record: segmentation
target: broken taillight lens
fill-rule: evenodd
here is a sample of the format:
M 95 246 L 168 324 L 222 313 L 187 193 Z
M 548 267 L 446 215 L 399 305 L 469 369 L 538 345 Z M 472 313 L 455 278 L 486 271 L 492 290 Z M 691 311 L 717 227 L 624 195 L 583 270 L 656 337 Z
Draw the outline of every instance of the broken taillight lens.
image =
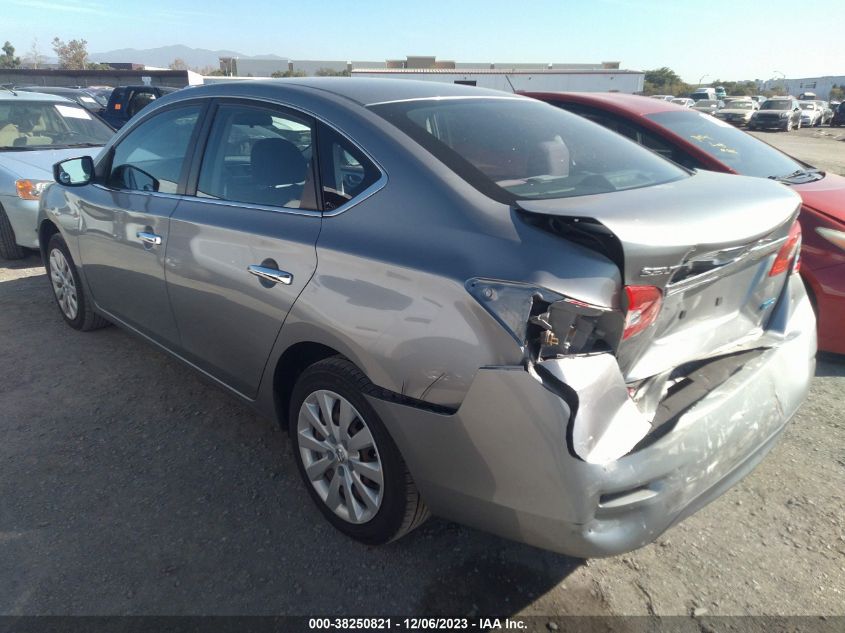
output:
M 791 228 L 786 241 L 781 248 L 778 253 L 769 272 L 769 276 L 776 276 L 786 271 L 790 268 L 790 262 L 794 261 L 792 268 L 792 272 L 797 272 L 800 267 L 800 251 L 802 236 L 800 224 L 796 221 Z
M 621 313 L 608 307 L 598 306 L 557 293 L 544 288 L 527 284 L 477 278 L 468 280 L 466 288 L 485 310 L 489 312 L 533 359 L 613 350 L 620 337 L 622 328 Z
M 652 286 L 625 286 L 625 292 L 627 303 L 627 310 L 622 338 L 624 340 L 638 334 L 650 326 L 656 320 L 662 305 L 662 294 L 659 288 Z

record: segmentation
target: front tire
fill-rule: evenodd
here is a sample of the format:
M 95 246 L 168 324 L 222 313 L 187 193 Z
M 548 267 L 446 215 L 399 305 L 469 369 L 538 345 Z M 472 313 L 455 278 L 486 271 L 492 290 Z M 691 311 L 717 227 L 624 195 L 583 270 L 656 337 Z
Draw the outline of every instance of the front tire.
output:
M 292 394 L 288 419 L 297 466 L 310 495 L 328 521 L 347 536 L 370 545 L 383 544 L 399 538 L 422 524 L 430 516 L 403 459 L 381 420 L 364 395 L 374 389 L 362 372 L 349 361 L 339 356 L 319 361 L 305 370 L 297 381 Z
M 86 292 L 65 241 L 59 232 L 51 236 L 47 247 L 45 265 L 55 300 L 65 322 L 73 328 L 82 331 L 88 331 L 101 328 L 109 325 L 108 321 L 94 312 L 92 302 Z
M 17 244 L 15 233 L 6 213 L 2 206 L 0 206 L 0 257 L 7 260 L 19 260 L 26 256 L 26 249 Z

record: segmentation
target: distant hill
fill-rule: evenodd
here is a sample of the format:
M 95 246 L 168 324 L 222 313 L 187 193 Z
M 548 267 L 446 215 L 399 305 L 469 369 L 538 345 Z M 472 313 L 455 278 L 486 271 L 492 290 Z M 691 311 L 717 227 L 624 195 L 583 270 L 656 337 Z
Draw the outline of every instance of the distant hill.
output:
M 219 57 L 236 57 L 243 58 L 258 57 L 268 59 L 288 59 L 274 54 L 254 56 L 250 56 L 230 50 L 212 50 L 197 48 L 193 48 L 183 45 L 172 45 L 163 47 L 147 49 L 137 49 L 129 48 L 90 54 L 89 59 L 95 62 L 111 62 L 136 63 L 166 68 L 177 58 L 182 59 L 189 68 L 202 68 L 210 66 L 215 68 L 219 67 Z

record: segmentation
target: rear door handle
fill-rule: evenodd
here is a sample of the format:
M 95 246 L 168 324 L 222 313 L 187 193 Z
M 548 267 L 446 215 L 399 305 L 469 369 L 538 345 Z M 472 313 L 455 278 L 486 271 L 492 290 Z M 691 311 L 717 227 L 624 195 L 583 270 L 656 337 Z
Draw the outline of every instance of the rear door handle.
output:
M 280 283 L 286 285 L 290 285 L 293 280 L 293 275 L 285 271 L 260 265 L 249 265 L 247 270 L 251 274 L 259 278 L 259 279 L 267 281 L 273 284 Z
M 136 237 L 146 244 L 156 246 L 161 245 L 162 241 L 162 237 L 153 233 L 142 231 L 136 232 Z

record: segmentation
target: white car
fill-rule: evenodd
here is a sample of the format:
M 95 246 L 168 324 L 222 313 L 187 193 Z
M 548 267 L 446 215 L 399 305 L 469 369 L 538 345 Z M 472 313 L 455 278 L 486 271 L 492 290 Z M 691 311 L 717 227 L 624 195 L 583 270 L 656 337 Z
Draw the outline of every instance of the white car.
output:
M 801 127 L 812 127 L 820 125 L 823 116 L 823 112 L 816 101 L 799 101 L 799 105 L 801 109 Z
M 738 126 L 743 126 L 748 124 L 754 112 L 759 109 L 758 104 L 749 98 L 736 98 L 727 102 L 724 108 L 716 111 L 713 115 L 719 119 Z
M 694 106 L 696 102 L 690 98 L 675 98 L 670 101 L 674 104 L 683 107 L 690 108 Z

